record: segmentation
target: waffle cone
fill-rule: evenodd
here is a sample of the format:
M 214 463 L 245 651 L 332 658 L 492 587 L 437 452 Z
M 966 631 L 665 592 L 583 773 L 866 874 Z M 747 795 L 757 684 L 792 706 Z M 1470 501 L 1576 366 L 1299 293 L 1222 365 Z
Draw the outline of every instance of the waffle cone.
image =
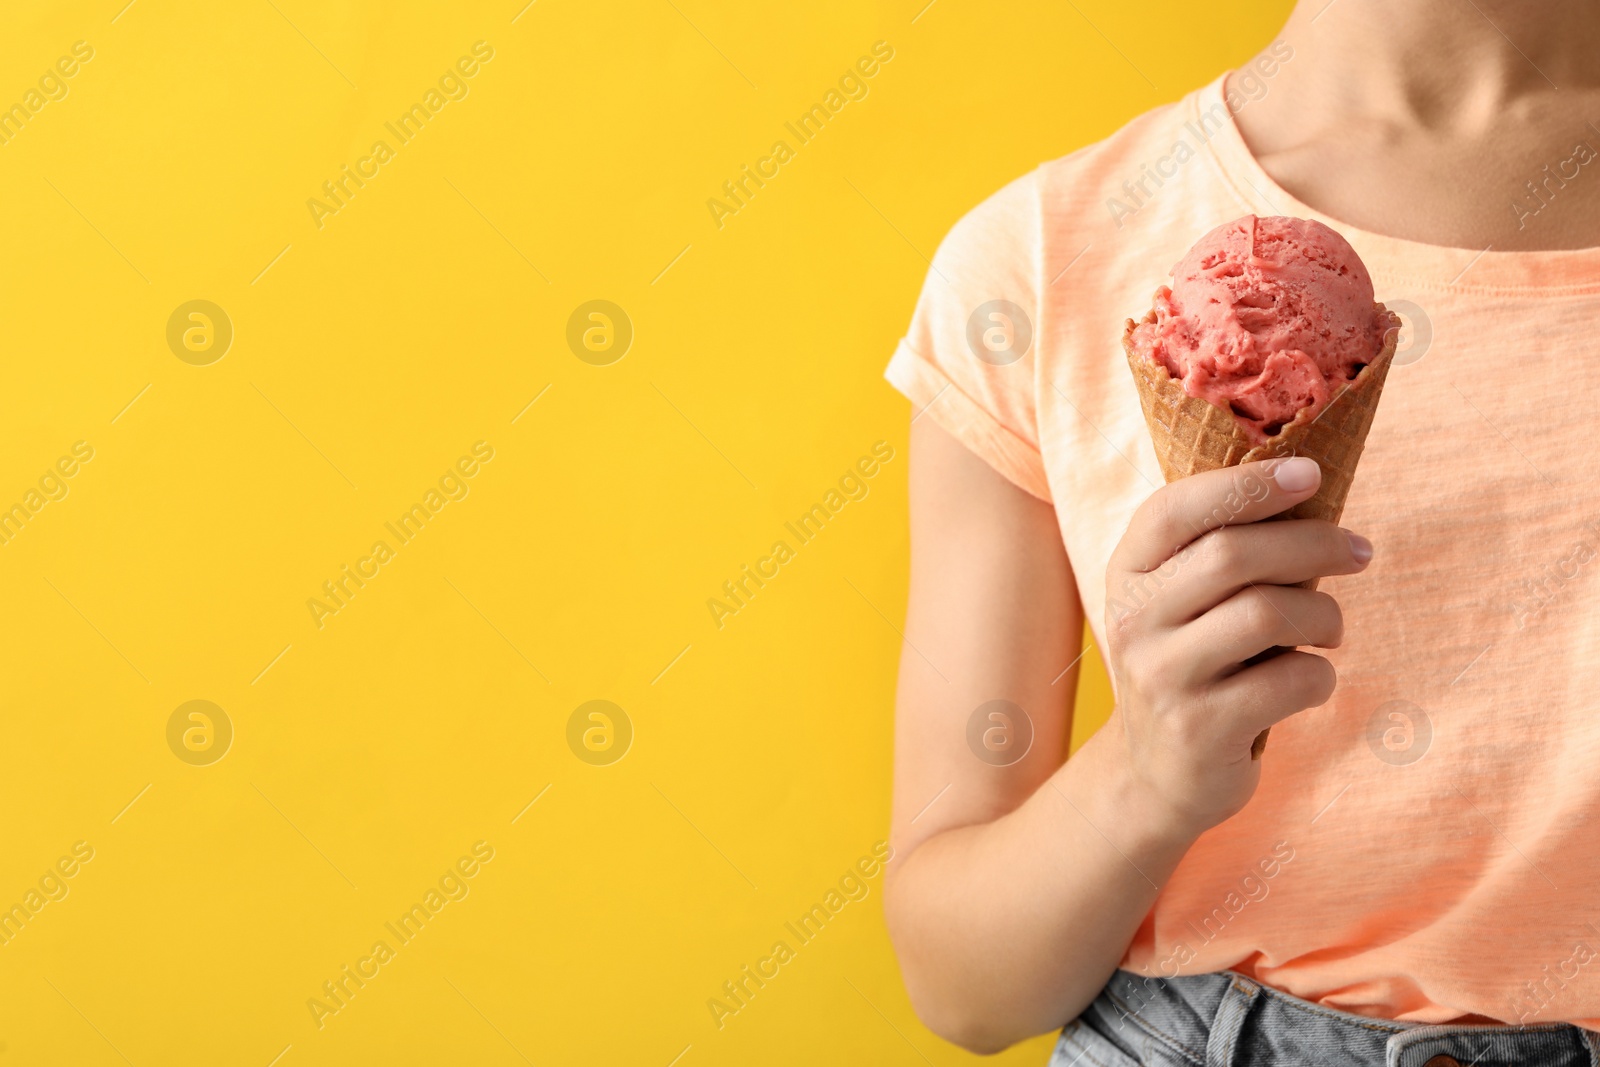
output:
M 1138 355 L 1131 342 L 1137 323 L 1127 319 L 1123 342 L 1161 470 L 1168 484 L 1192 474 L 1259 460 L 1303 456 L 1315 460 L 1322 469 L 1322 484 L 1316 494 L 1273 518 L 1339 521 L 1395 352 L 1401 320 L 1380 303 L 1375 306 L 1385 324 L 1384 343 L 1378 355 L 1332 398 L 1321 413 L 1312 418 L 1305 409 L 1262 445 L 1254 445 L 1239 427 L 1231 411 L 1188 394 L 1160 363 Z M 1259 759 L 1269 732 L 1263 730 L 1252 746 L 1252 759 Z M 1142 321 L 1153 324 L 1157 317 L 1152 309 Z M 1303 585 L 1315 589 L 1315 579 Z

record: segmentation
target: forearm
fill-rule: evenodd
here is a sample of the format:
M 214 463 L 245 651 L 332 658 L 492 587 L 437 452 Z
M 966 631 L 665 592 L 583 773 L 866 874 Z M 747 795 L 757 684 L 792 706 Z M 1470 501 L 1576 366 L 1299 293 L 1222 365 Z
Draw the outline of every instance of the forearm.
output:
M 1019 808 L 992 822 L 950 830 L 929 839 L 892 865 L 887 891 L 888 919 L 908 989 L 919 1014 L 936 1032 L 975 1051 L 994 1051 L 1066 1023 L 1093 1000 L 1121 959 L 1163 885 L 1193 841 L 1126 772 L 1114 722 L 1090 740 Z

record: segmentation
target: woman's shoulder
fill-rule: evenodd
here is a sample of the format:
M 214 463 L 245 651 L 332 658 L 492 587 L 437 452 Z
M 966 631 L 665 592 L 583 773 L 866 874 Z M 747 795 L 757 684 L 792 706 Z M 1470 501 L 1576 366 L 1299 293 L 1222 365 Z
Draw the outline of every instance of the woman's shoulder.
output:
M 1198 169 L 1188 166 L 1199 153 L 1190 125 L 1197 90 L 1182 99 L 1164 104 L 1133 118 L 1111 134 L 1044 163 L 1010 181 L 963 214 L 942 240 L 932 265 L 959 289 L 965 283 L 1037 295 L 1066 264 L 1097 240 L 1134 228 L 1164 225 L 1181 203 L 1210 191 Z

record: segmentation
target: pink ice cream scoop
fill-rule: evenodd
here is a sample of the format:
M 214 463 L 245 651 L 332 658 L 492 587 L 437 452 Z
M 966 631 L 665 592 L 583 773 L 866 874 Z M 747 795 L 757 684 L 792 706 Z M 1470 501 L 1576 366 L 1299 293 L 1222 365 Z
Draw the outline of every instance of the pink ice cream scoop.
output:
M 1172 271 L 1173 285 L 1159 288 L 1154 303 L 1155 321 L 1137 325 L 1129 341 L 1137 353 L 1162 364 L 1188 395 L 1232 411 L 1242 431 L 1259 446 L 1308 406 L 1315 416 L 1383 347 L 1384 320 L 1375 304 L 1371 277 L 1352 247 L 1338 233 L 1319 222 L 1291 217 L 1259 217 L 1248 215 L 1213 229 L 1198 241 Z

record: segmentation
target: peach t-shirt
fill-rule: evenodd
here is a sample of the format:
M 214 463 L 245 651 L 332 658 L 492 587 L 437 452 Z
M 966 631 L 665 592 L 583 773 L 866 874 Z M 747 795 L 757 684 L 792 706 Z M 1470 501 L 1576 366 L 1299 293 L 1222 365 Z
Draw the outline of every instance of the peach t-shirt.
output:
M 1589 438 L 1600 403 L 1600 250 L 1506 252 L 1436 247 L 1355 230 L 1298 202 L 1262 171 L 1239 135 L 1220 79 L 1175 104 L 1144 114 L 1113 135 L 1016 180 L 960 220 L 938 250 L 911 324 L 885 375 L 912 403 L 1023 489 L 1054 504 L 1089 623 L 1104 648 L 1105 565 L 1137 506 L 1162 483 L 1120 342 L 1126 317 L 1140 318 L 1181 254 L 1211 227 L 1248 213 L 1316 218 L 1345 234 L 1370 269 L 1378 297 L 1409 320 L 1342 522 L 1376 542 L 1376 559 L 1363 575 L 1324 582 L 1345 610 L 1346 644 L 1330 654 L 1340 681 L 1332 701 L 1274 727 L 1258 792 L 1244 811 L 1200 837 L 1164 889 L 1125 955 L 1125 969 L 1168 976 L 1235 969 L 1301 998 L 1364 1015 L 1431 1023 L 1476 1017 L 1533 1024 L 1564 1020 L 1600 1030 L 1600 523 L 1600 478 Z M 1560 190 L 1528 226 L 1559 227 Z

